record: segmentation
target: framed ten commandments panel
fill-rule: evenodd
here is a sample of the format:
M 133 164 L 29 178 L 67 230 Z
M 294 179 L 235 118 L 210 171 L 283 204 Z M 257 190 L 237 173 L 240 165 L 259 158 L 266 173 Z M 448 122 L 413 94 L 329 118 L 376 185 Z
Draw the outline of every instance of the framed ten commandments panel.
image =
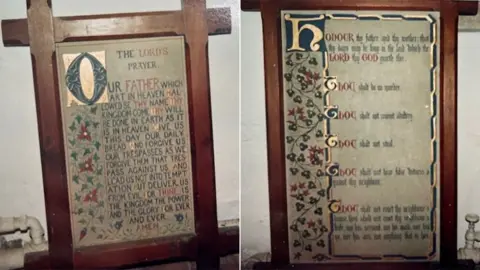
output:
M 289 253 L 291 263 L 370 261 L 438 261 L 440 257 L 439 246 L 441 229 L 439 204 L 440 200 L 439 114 L 440 82 L 440 21 L 439 12 L 361 11 L 342 10 L 312 11 L 282 10 L 281 15 L 281 49 L 284 141 Z
M 57 44 L 57 61 L 65 150 L 71 213 L 72 234 L 74 247 L 78 247 L 162 237 L 195 232 L 194 221 L 190 142 L 184 42 L 183 37 L 161 37 L 157 38 L 63 43 Z

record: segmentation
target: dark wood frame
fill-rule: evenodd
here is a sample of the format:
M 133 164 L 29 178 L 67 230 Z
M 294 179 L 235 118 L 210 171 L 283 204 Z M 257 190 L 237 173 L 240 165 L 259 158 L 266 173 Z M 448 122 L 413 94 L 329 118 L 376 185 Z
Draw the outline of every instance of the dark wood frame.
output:
M 215 34 L 230 33 L 230 9 L 206 9 L 205 0 L 183 0 L 183 11 L 178 11 L 67 17 L 53 18 L 51 0 L 27 0 L 27 19 L 1 21 L 5 46 L 30 46 L 33 69 L 43 178 L 49 243 L 49 252 L 32 253 L 26 256 L 25 269 L 76 269 L 111 268 L 153 261 L 179 259 L 196 261 L 199 269 L 219 269 L 219 257 L 239 252 L 239 227 L 219 229 L 217 219 L 214 162 L 208 65 L 208 32 Z M 165 36 L 183 35 L 185 38 L 191 138 L 196 230 L 196 234 L 74 249 L 72 243 L 70 212 L 63 139 L 62 124 L 56 65 L 56 53 L 55 44 L 58 42 Z M 195 66 L 195 72 L 190 68 Z
M 476 15 L 478 7 L 478 2 L 467 2 L 459 3 L 452 0 L 345 0 L 341 1 L 323 0 L 242 0 L 242 11 L 261 11 L 263 30 L 267 128 L 270 213 L 271 243 L 272 256 L 271 263 L 260 263 L 256 267 L 278 269 L 291 267 L 329 269 L 429 269 L 432 264 L 412 262 L 400 263 L 391 262 L 379 263 L 324 264 L 306 265 L 302 264 L 292 265 L 289 260 L 286 178 L 284 147 L 282 64 L 280 14 L 280 10 L 387 10 L 410 11 L 439 11 L 441 18 L 441 39 L 440 50 L 441 56 L 440 85 L 440 138 L 441 222 L 441 232 L 440 265 L 445 266 L 457 265 L 457 130 L 457 27 L 459 15 Z

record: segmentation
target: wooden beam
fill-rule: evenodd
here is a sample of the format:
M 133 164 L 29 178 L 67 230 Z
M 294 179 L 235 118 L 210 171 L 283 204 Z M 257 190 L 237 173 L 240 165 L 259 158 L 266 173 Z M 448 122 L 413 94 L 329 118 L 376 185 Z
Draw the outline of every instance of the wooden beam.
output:
M 51 267 L 55 269 L 72 269 L 73 256 L 72 237 L 71 230 L 62 228 L 71 228 L 69 201 L 69 191 L 66 176 L 65 152 L 63 146 L 63 132 L 61 122 L 60 98 L 58 94 L 58 86 L 57 82 L 54 31 L 53 16 L 51 8 L 51 2 L 47 0 L 27 1 L 27 28 L 26 34 L 32 38 L 30 46 L 34 79 L 38 127 L 42 167 L 42 175 L 45 198 L 46 215 L 47 221 L 48 242 L 50 253 Z
M 212 119 L 210 95 L 208 49 L 208 33 L 206 0 L 183 0 L 183 8 L 185 31 L 185 41 L 187 49 L 187 57 L 188 95 L 190 99 L 189 109 L 190 119 L 192 149 L 193 184 L 196 192 L 196 203 L 195 208 L 196 232 L 198 236 L 198 248 L 197 269 L 219 269 L 220 261 L 215 248 L 211 248 L 212 243 L 216 243 L 219 238 L 217 213 L 215 171 L 212 126 Z
M 458 1 L 457 3 L 459 15 L 462 16 L 476 16 L 478 12 L 478 8 L 479 4 L 477 1 Z
M 407 0 L 401 1 L 379 0 L 373 4 L 368 0 L 344 0 L 340 1 L 324 0 L 319 0 L 315 3 L 320 6 L 329 5 L 333 7 L 343 8 L 350 7 L 370 7 L 374 8 L 395 6 L 395 8 L 400 8 L 404 9 L 413 8 L 416 10 L 423 7 L 426 10 L 431 10 L 432 4 L 433 2 L 440 10 L 440 2 L 443 0 Z M 458 7 L 459 15 L 465 16 L 470 15 L 476 15 L 478 11 L 478 1 L 458 1 Z M 241 0 L 241 9 L 244 11 L 260 11 L 260 7 L 262 0 Z M 303 2 L 308 3 L 308 0 L 278 0 L 278 5 L 282 8 L 287 7 L 294 8 L 298 5 L 297 9 L 299 9 Z
M 450 232 L 457 231 L 457 159 L 457 95 L 458 91 L 457 86 L 457 55 L 458 51 L 457 47 L 458 41 L 458 11 L 454 8 L 458 8 L 458 2 L 448 1 L 444 1 L 442 9 L 442 22 L 440 51 L 442 52 L 440 58 L 440 76 L 441 80 L 440 87 L 440 128 L 440 138 L 439 142 L 440 146 L 440 206 L 441 204 L 440 223 L 440 260 L 443 268 L 452 269 L 457 263 L 457 236 L 445 232 Z
M 234 254 L 238 254 L 239 252 L 240 245 L 239 240 L 239 227 L 237 226 L 231 226 L 233 227 L 220 228 L 219 231 L 219 240 L 217 246 L 217 251 L 218 255 L 222 257 Z
M 380 9 L 389 10 L 399 9 L 406 10 L 441 10 L 441 4 L 443 0 L 405 0 L 401 1 L 391 0 L 377 0 L 373 4 L 371 0 L 343 0 L 339 1 L 325 0 L 317 0 L 313 2 L 310 0 L 273 0 L 275 1 L 267 0 L 242 0 L 242 9 L 247 7 L 246 12 L 250 8 L 254 11 L 260 9 L 262 2 L 267 3 L 271 2 L 281 9 L 296 9 L 313 8 L 318 7 L 318 9 L 349 9 L 354 8 L 380 10 Z
M 73 39 L 83 39 L 96 37 L 115 36 L 123 36 L 135 34 L 140 35 L 163 33 L 180 34 L 184 33 L 184 27 L 182 11 L 167 11 L 165 12 L 155 12 L 120 14 L 96 15 L 85 16 L 59 17 L 54 18 L 54 24 L 55 42 L 62 42 L 69 41 Z M 28 24 L 26 19 L 13 19 L 9 20 L 2 20 L 2 32 L 3 42 L 5 47 L 23 46 L 30 46 L 28 31 Z M 207 9 L 207 22 L 209 35 L 226 34 L 231 34 L 231 12 L 229 8 L 217 8 L 213 9 Z M 144 31 L 144 25 L 149 25 L 149 31 Z
M 171 259 L 173 257 L 178 259 L 178 261 L 192 260 L 196 260 L 196 251 L 198 243 L 195 236 L 191 237 L 186 236 L 183 240 L 173 239 L 156 239 L 139 242 L 130 245 L 130 246 L 115 244 L 89 248 L 85 248 L 76 252 L 76 260 L 83 268 L 106 268 L 123 267 L 128 265 L 160 261 L 167 258 Z M 239 226 L 233 226 L 235 227 L 219 228 L 219 240 L 217 243 L 217 251 L 219 256 L 226 256 L 239 253 Z M 29 253 L 25 255 L 25 269 L 50 269 L 49 251 Z M 170 249 L 162 248 L 162 245 L 171 247 Z M 167 255 L 163 250 L 171 250 Z
M 244 11 L 260 11 L 260 4 L 261 0 L 241 0 L 241 10 Z

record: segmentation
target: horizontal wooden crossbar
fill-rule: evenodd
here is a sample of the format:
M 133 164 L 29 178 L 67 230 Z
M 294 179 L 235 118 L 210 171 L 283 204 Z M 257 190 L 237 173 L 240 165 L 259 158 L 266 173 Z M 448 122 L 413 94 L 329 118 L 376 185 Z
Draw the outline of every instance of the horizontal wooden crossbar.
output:
M 85 248 L 80 249 L 75 252 L 75 266 L 80 269 L 100 269 L 116 267 L 122 267 L 136 264 L 160 261 L 164 260 L 189 261 L 195 261 L 197 256 L 198 243 L 195 235 L 185 235 L 182 237 L 177 236 L 169 238 L 148 240 L 131 243 L 105 245 Z M 219 240 L 216 244 L 217 253 L 221 257 L 234 254 L 239 253 L 239 229 L 236 225 L 235 227 L 219 228 Z M 25 269 L 50 269 L 49 254 L 48 250 L 43 252 L 30 253 L 25 256 Z M 215 243 L 212 243 L 213 248 Z
M 180 35 L 184 33 L 183 11 L 165 11 L 163 12 L 153 12 L 122 14 L 94 15 L 86 16 L 58 17 L 54 18 L 55 38 L 55 42 L 64 42 L 72 40 L 76 40 L 87 39 L 91 40 L 96 37 L 115 36 L 123 36 L 157 34 L 169 34 Z M 29 46 L 29 41 L 28 24 L 27 19 L 13 19 L 9 20 L 2 20 L 2 30 L 3 42 L 5 47 L 21 46 Z M 208 30 L 210 35 L 226 34 L 231 34 L 231 12 L 229 8 L 213 8 L 207 10 L 207 18 Z
M 371 0 L 340 0 L 336 1 L 328 0 L 316 0 L 314 5 L 323 6 L 323 8 L 335 9 L 356 7 L 359 8 L 372 8 L 373 6 L 377 9 L 386 8 L 384 9 L 401 8 L 406 9 L 411 8 L 416 10 L 421 9 L 430 10 L 436 6 L 439 11 L 442 0 L 405 0 L 401 1 L 393 0 L 376 0 L 373 5 Z M 476 15 L 478 11 L 478 1 L 459 1 L 457 4 L 459 8 L 459 15 Z M 304 5 L 312 5 L 312 0 L 276 0 L 280 8 L 291 9 L 300 8 Z M 260 11 L 260 4 L 262 0 L 241 0 L 241 9 L 244 11 Z

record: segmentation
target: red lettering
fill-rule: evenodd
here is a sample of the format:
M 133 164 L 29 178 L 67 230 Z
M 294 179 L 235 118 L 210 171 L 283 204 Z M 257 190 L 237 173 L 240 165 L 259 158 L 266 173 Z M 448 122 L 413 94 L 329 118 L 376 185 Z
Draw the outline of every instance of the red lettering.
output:
M 356 149 L 356 139 L 352 139 L 354 140 L 339 140 L 338 143 L 337 147 L 340 148 L 351 148 Z
M 329 61 L 334 62 L 347 62 L 351 59 L 349 54 L 345 53 L 329 53 L 328 55 Z
M 379 58 L 377 54 L 371 54 L 365 53 L 367 54 L 362 54 L 361 56 L 361 60 L 365 62 L 378 62 Z
M 356 120 L 356 111 L 339 111 L 338 114 L 338 119 L 341 120 L 348 120 L 352 119 Z

